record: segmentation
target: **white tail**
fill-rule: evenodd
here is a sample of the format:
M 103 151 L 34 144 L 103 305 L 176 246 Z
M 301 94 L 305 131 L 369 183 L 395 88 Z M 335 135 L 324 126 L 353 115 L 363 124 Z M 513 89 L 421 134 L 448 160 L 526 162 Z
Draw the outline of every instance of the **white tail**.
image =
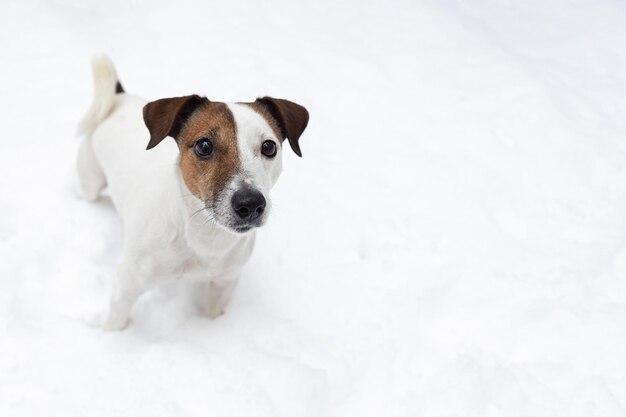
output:
M 78 134 L 84 136 L 90 136 L 98 125 L 109 115 L 112 109 L 118 83 L 118 79 L 115 68 L 111 60 L 105 55 L 95 57 L 92 61 L 92 65 L 94 89 L 94 98 L 90 108 L 79 124 L 78 129 Z

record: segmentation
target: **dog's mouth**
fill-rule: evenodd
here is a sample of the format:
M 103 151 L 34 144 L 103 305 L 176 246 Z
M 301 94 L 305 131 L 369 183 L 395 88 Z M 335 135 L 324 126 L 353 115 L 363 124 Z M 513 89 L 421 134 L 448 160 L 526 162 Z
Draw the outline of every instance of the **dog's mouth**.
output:
M 239 234 L 244 234 L 248 232 L 257 227 L 261 227 L 258 225 L 251 225 L 247 224 L 249 225 L 234 225 L 230 227 L 233 231 Z
M 216 222 L 224 228 L 236 234 L 246 234 L 250 232 L 255 229 L 263 226 L 264 222 L 260 219 L 250 222 L 243 222 L 233 221 L 230 219 L 232 221 L 227 221 L 223 223 L 219 221 Z

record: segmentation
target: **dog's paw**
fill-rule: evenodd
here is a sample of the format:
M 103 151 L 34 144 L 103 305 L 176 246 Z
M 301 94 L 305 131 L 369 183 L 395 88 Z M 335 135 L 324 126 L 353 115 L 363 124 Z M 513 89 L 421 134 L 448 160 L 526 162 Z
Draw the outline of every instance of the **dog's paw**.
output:
M 64 186 L 66 192 L 76 198 L 81 199 L 83 198 L 80 182 L 77 172 L 73 169 L 67 171 L 65 175 Z
M 101 311 L 95 312 L 86 312 L 80 316 L 80 321 L 87 326 L 93 329 L 98 329 L 102 328 L 105 321 L 105 317 L 106 317 L 105 313 Z
M 128 318 L 120 317 L 115 317 L 110 315 L 107 319 L 103 325 L 103 330 L 108 331 L 120 331 L 125 329 L 128 325 L 130 320 Z
M 207 315 L 211 320 L 215 319 L 224 314 L 224 309 L 222 308 L 209 308 L 207 311 Z
M 78 180 L 78 184 L 76 194 L 78 198 L 88 202 L 94 202 L 98 200 L 100 196 L 100 187 L 95 187 L 91 184 Z

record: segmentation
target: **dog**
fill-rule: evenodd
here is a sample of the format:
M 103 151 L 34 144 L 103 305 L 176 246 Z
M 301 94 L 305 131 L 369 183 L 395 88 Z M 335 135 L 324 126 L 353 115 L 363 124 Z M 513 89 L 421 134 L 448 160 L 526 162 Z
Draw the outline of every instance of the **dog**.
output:
M 158 285 L 182 278 L 202 283 L 206 288 L 208 317 L 215 318 L 223 313 L 235 288 L 240 270 L 250 257 L 253 249 L 256 228 L 264 226 L 271 211 L 270 191 L 281 173 L 283 145 L 286 140 L 294 152 L 301 157 L 299 140 L 308 123 L 309 113 L 304 107 L 288 100 L 266 97 L 244 103 L 213 102 L 199 95 L 165 98 L 150 102 L 126 93 L 109 58 L 103 56 L 93 59 L 94 100 L 79 126 L 80 142 L 77 156 L 78 192 L 86 201 L 96 201 L 106 187 L 124 226 L 123 254 L 113 280 L 109 314 L 103 326 L 108 330 L 122 330 L 128 325 L 133 306 L 142 294 Z

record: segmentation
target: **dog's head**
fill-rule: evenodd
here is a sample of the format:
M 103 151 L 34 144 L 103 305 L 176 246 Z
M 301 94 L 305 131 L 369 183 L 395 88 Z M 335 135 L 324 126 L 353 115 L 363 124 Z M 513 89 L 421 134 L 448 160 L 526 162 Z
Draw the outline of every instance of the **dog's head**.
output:
M 271 206 L 269 191 L 275 183 L 282 169 L 283 141 L 287 139 L 293 151 L 300 157 L 299 138 L 307 125 L 309 116 L 305 108 L 290 101 L 268 97 L 258 99 L 254 102 L 230 104 L 209 101 L 206 97 L 188 96 L 162 99 L 148 103 L 143 110 L 144 121 L 151 135 L 147 149 L 153 148 L 167 136 L 173 137 L 177 142 L 180 153 L 180 166 L 185 184 L 194 195 L 203 202 L 208 216 L 221 226 L 236 233 L 245 233 L 264 224 L 269 214 Z

